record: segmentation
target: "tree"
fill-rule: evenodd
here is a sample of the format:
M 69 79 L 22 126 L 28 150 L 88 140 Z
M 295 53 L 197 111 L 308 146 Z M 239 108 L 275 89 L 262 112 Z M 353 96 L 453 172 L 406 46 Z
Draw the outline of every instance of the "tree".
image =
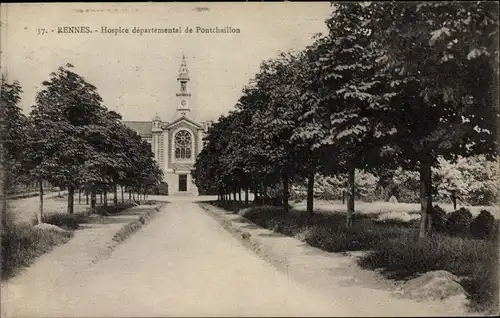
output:
M 459 155 L 467 156 L 482 153 L 492 157 L 497 155 L 498 123 L 497 90 L 498 84 L 498 16 L 494 13 L 497 4 L 483 2 L 473 3 L 414 3 L 410 4 L 380 3 L 372 20 L 378 25 L 377 40 L 386 52 L 380 59 L 385 65 L 381 72 L 392 78 L 387 92 L 391 97 L 388 103 L 388 111 L 397 133 L 390 142 L 397 146 L 403 164 L 420 170 L 421 204 L 422 215 L 419 238 L 425 237 L 432 227 L 432 166 L 436 165 L 438 156 L 449 158 Z M 471 83 L 470 78 L 478 79 Z
M 50 80 L 42 82 L 44 87 L 37 95 L 36 102 L 31 113 L 31 122 L 30 149 L 33 153 L 29 157 L 30 174 L 39 181 L 48 180 L 53 184 L 64 185 L 68 190 L 68 213 L 73 213 L 73 197 L 75 189 L 81 185 L 78 177 L 82 174 L 81 170 L 85 163 L 86 156 L 89 152 L 90 148 L 84 137 L 87 126 L 98 122 L 105 110 L 101 103 L 102 99 L 97 92 L 96 87 L 90 84 L 83 78 L 72 71 L 73 66 L 69 64 L 59 68 L 57 72 L 51 74 Z
M 20 83 L 15 81 L 10 85 L 2 75 L 0 91 L 0 119 L 2 123 L 1 131 L 2 135 L 1 145 L 2 149 L 1 165 L 3 170 L 2 180 L 3 184 L 3 198 L 2 202 L 6 202 L 9 189 L 15 187 L 20 181 L 24 175 L 23 171 L 22 162 L 26 147 L 26 118 L 22 113 L 19 104 L 21 99 L 22 89 Z M 7 226 L 7 219 L 4 213 L 2 216 L 2 229 Z M 2 210 L 6 214 L 6 207 L 3 206 Z
M 498 182 L 498 162 L 487 160 L 484 155 L 479 155 L 470 157 L 458 157 L 455 161 L 447 160 L 442 157 L 437 157 L 438 166 L 432 169 L 433 177 L 433 182 L 436 186 L 436 192 L 440 198 L 448 198 L 452 200 L 455 210 L 457 198 L 465 204 L 483 205 L 492 204 L 496 202 L 498 198 L 499 187 Z
M 394 133 L 387 117 L 385 103 L 389 96 L 384 94 L 387 81 L 386 73 L 379 72 L 380 66 L 376 62 L 381 53 L 375 34 L 376 24 L 370 22 L 374 14 L 371 6 L 364 3 L 337 3 L 330 18 L 326 22 L 329 30 L 328 34 L 319 37 L 310 49 L 316 60 L 312 67 L 318 80 L 321 93 L 317 102 L 313 104 L 309 113 L 318 124 L 316 130 L 325 132 L 326 136 L 317 142 L 316 146 L 337 154 L 330 164 L 333 174 L 347 173 L 347 209 L 346 226 L 351 227 L 354 210 L 355 188 L 355 169 L 369 170 L 383 164 L 387 166 L 390 162 L 385 138 Z

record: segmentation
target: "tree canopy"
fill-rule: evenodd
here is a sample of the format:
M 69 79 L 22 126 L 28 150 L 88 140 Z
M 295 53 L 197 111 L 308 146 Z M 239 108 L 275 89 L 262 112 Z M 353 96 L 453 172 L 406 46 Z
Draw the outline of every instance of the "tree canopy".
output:
M 329 32 L 315 36 L 312 44 L 297 52 L 280 53 L 276 58 L 263 61 L 259 71 L 243 91 L 234 111 L 214 125 L 206 138 L 207 146 L 198 157 L 195 175 L 196 185 L 221 193 L 226 193 L 242 188 L 263 188 L 274 185 L 281 189 L 286 210 L 288 187 L 296 180 L 309 179 L 308 210 L 311 214 L 315 172 L 319 171 L 332 175 L 347 173 L 348 213 L 348 226 L 354 213 L 355 169 L 362 169 L 383 176 L 384 171 L 401 167 L 419 173 L 422 211 L 421 238 L 432 229 L 432 167 L 438 166 L 440 156 L 450 159 L 482 154 L 491 159 L 498 155 L 498 25 L 497 4 L 481 2 L 453 3 L 340 2 L 334 4 L 331 16 L 325 21 Z

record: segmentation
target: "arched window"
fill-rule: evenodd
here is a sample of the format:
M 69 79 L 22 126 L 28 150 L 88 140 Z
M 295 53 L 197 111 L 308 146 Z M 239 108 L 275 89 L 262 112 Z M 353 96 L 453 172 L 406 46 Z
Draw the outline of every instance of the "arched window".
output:
M 178 159 L 191 159 L 192 145 L 192 139 L 191 135 L 188 131 L 184 130 L 180 130 L 182 131 L 177 132 L 175 136 L 175 158 Z

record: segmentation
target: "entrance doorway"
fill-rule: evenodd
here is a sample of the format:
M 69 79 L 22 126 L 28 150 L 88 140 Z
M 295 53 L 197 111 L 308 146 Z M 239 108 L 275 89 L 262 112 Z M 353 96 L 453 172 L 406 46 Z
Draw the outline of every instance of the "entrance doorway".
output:
M 186 192 L 187 190 L 187 176 L 186 174 L 183 174 L 179 175 L 179 191 L 182 192 Z

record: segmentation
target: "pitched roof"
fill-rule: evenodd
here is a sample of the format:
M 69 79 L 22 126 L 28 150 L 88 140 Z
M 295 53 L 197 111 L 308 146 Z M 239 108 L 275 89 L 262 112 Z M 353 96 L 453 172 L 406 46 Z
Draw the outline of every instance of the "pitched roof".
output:
M 168 129 L 180 122 L 183 121 L 185 121 L 190 124 L 194 126 L 199 129 L 203 129 L 203 126 L 188 118 L 184 116 L 182 116 L 182 117 L 176 120 L 164 127 L 164 129 Z
M 130 128 L 134 130 L 141 136 L 150 136 L 152 133 L 152 122 L 148 121 L 122 121 L 123 124 Z

